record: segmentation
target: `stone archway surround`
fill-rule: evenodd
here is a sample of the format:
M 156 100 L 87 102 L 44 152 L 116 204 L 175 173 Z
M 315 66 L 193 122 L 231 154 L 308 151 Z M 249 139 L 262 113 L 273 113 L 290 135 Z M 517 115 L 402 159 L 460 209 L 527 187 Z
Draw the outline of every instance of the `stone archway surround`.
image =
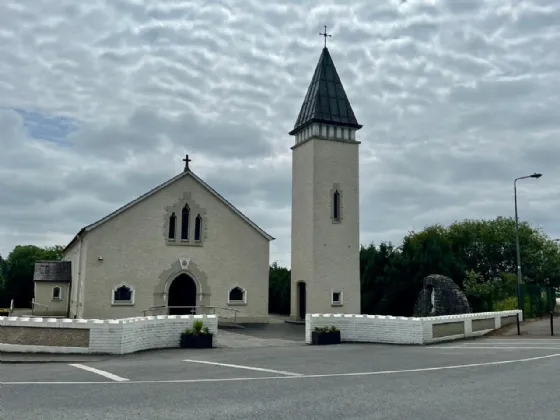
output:
M 154 307 L 167 306 L 167 294 L 170 286 L 174 279 L 181 274 L 186 274 L 194 280 L 197 288 L 197 306 L 209 306 L 210 302 L 210 290 L 206 273 L 197 266 L 196 263 L 189 258 L 179 258 L 172 263 L 169 268 L 165 270 L 160 274 L 159 279 L 154 290 L 153 303 Z

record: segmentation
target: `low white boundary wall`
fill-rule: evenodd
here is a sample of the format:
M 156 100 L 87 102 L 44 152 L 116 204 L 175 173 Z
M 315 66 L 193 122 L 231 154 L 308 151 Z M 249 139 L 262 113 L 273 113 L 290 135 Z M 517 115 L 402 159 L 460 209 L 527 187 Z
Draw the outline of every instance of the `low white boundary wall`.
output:
M 0 333 L 7 333 L 10 327 L 30 327 L 40 329 L 54 328 L 63 330 L 62 335 L 66 333 L 70 334 L 76 329 L 89 330 L 89 338 L 85 347 L 56 346 L 56 339 L 52 339 L 52 345 L 29 345 L 25 344 L 27 333 L 21 333 L 22 328 L 18 330 L 19 337 L 12 337 L 12 341 L 18 341 L 23 344 L 4 343 L 0 342 L 0 351 L 6 352 L 77 353 L 126 354 L 148 349 L 180 347 L 180 335 L 186 328 L 192 328 L 194 321 L 200 319 L 213 335 L 213 347 L 217 346 L 217 315 L 162 315 L 109 320 L 66 319 L 15 317 L 0 318 Z M 7 334 L 0 334 L 1 338 Z M 86 337 L 88 334 L 79 334 Z
M 517 314 L 522 322 L 522 311 L 514 310 L 510 311 L 464 314 L 432 317 L 400 317 L 376 315 L 334 314 L 307 314 L 305 326 L 305 342 L 311 344 L 311 334 L 315 327 L 335 326 L 341 330 L 341 342 L 359 342 L 409 344 L 425 344 L 484 335 L 494 330 L 502 327 L 502 323 L 510 323 Z

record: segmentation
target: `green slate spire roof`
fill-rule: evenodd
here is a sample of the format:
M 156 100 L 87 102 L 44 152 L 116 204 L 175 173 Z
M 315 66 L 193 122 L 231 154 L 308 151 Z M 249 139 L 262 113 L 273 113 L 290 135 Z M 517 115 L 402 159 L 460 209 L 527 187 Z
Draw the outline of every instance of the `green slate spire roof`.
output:
M 293 135 L 312 122 L 322 123 L 359 129 L 363 127 L 358 123 L 339 77 L 327 47 L 323 49 L 296 122 L 293 130 L 288 134 Z

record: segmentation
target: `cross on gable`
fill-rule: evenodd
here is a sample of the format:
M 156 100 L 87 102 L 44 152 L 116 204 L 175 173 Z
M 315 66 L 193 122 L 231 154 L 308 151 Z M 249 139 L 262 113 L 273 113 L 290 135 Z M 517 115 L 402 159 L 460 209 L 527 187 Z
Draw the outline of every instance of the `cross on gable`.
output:
M 187 171 L 190 170 L 189 165 L 189 164 L 192 160 L 190 159 L 188 154 L 186 154 L 185 158 L 183 160 L 185 163 L 185 169 L 183 170 Z

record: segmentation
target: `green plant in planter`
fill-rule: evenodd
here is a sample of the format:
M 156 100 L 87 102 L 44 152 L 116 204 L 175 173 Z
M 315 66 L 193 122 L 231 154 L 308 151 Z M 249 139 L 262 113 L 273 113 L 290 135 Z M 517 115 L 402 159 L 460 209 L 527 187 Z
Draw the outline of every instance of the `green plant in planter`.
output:
M 326 326 L 322 327 L 315 327 L 312 333 L 312 344 L 316 345 L 331 344 L 340 344 L 341 340 L 340 330 L 335 326 Z
M 318 327 L 318 326 L 314 328 L 314 331 L 320 333 L 332 333 L 339 332 L 339 329 L 335 326 L 330 326 Z
M 202 320 L 197 320 L 193 322 L 193 327 L 191 328 L 187 328 L 184 332 L 184 334 L 193 335 L 206 335 L 211 334 L 208 328 L 209 327 L 204 327 L 203 322 Z
M 209 331 L 208 327 L 205 327 L 202 320 L 194 320 L 192 328 L 187 328 L 181 335 L 181 348 L 212 348 L 213 334 Z

